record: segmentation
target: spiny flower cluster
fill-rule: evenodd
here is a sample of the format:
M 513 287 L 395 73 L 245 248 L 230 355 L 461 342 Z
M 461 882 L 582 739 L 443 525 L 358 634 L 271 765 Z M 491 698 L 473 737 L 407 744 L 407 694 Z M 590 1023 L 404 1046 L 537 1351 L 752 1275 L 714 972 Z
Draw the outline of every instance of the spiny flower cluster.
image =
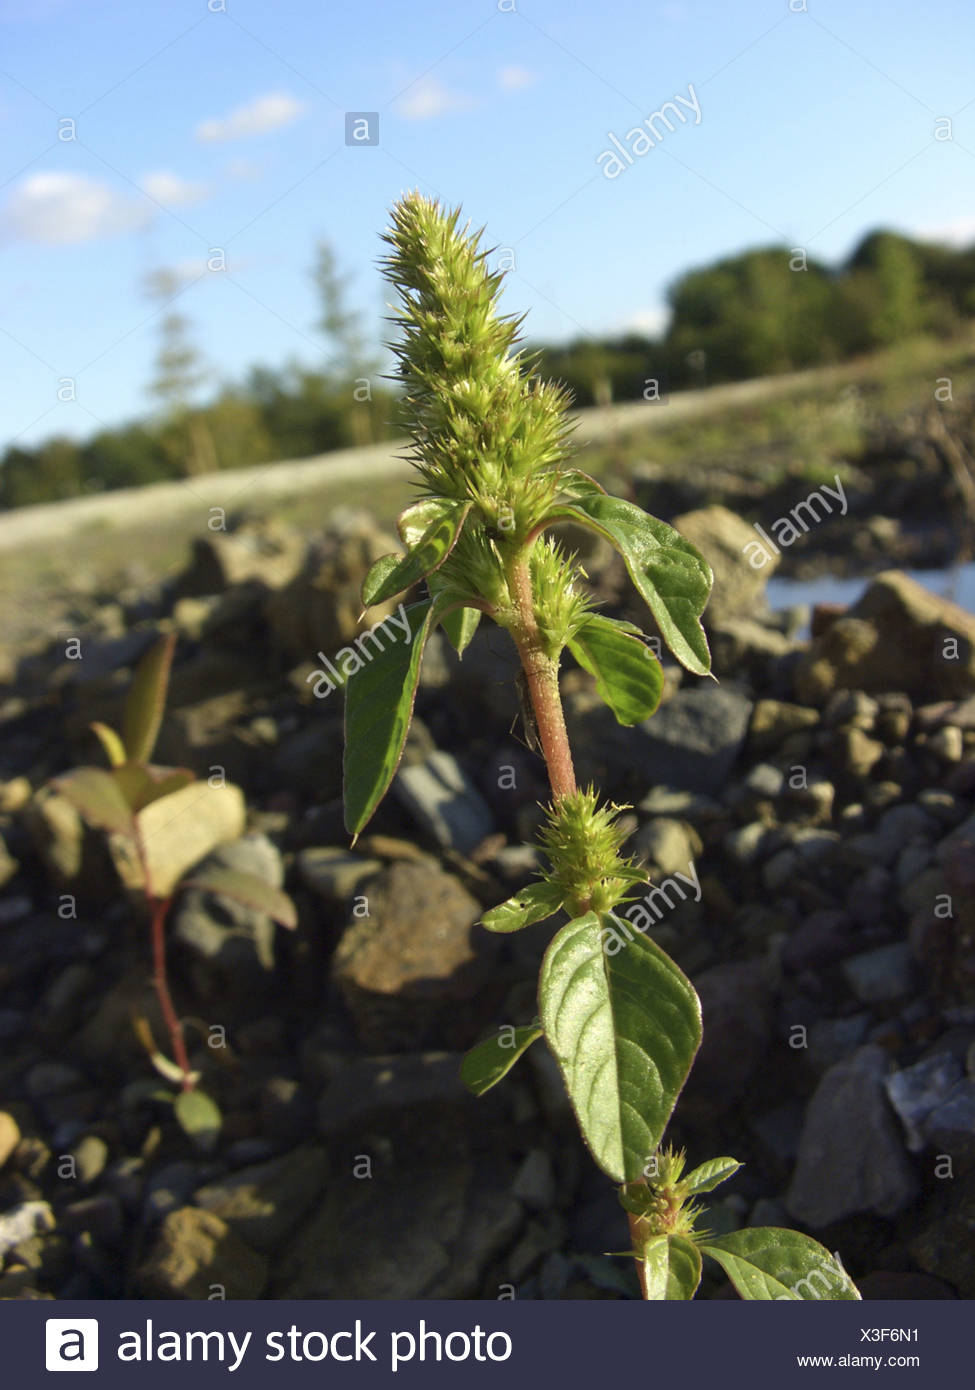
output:
M 481 233 L 458 229 L 460 209 L 447 213 L 435 202 L 411 192 L 396 205 L 385 241 L 394 249 L 382 262 L 385 274 L 398 290 L 396 317 L 403 335 L 393 346 L 405 392 L 406 423 L 413 438 L 411 457 L 428 495 L 475 501 L 476 518 L 494 538 L 519 544 L 545 514 L 558 488 L 558 465 L 566 456 L 570 426 L 565 413 L 570 400 L 563 388 L 542 381 L 535 372 L 536 362 L 512 351 L 522 318 L 496 312 L 503 276 L 487 269 L 487 252 L 480 248 Z
M 633 864 L 632 859 L 622 857 L 619 852 L 629 832 L 618 824 L 618 815 L 630 808 L 612 803 L 599 806 L 596 791 L 590 786 L 559 798 L 548 807 L 548 819 L 539 836 L 540 844 L 550 863 L 549 881 L 556 882 L 563 891 L 567 907 L 603 912 L 619 903 L 630 884 L 645 877 Z

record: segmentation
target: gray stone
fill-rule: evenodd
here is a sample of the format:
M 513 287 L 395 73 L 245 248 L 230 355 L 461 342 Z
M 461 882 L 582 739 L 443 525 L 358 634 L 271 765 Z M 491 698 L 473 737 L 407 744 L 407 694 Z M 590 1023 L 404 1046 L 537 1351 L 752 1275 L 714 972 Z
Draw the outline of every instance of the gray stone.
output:
M 762 880 L 765 887 L 771 892 L 778 892 L 793 881 L 800 869 L 802 862 L 798 851 L 791 847 L 780 850 L 765 863 L 762 870 Z
M 938 1153 L 948 1153 L 960 1171 L 971 1169 L 975 1160 L 975 1080 L 965 1078 L 957 1082 L 940 1103 L 929 1112 L 923 1121 L 924 1136 L 929 1146 Z
M 363 882 L 382 870 L 382 861 L 367 858 L 338 847 L 313 847 L 301 851 L 297 857 L 297 869 L 302 882 L 311 890 L 328 901 L 343 902 L 355 894 Z
M 844 1017 L 815 1020 L 809 1027 L 807 1038 L 807 1058 L 810 1065 L 816 1072 L 822 1073 L 849 1055 L 865 1041 L 870 1025 L 870 1015 L 865 1012 Z
M 889 1058 L 881 1047 L 868 1044 L 829 1069 L 821 1080 L 808 1105 L 797 1163 L 785 1200 L 794 1217 L 816 1229 L 861 1211 L 891 1218 L 909 1205 L 918 1193 L 917 1179 L 905 1155 L 893 1113 L 888 1106 L 884 1084 Z
M 322 1192 L 327 1172 L 327 1155 L 322 1148 L 307 1146 L 266 1162 L 238 1170 L 200 1188 L 193 1195 L 193 1204 L 216 1215 L 256 1251 L 269 1252 L 286 1239 Z
M 783 771 L 771 764 L 761 763 L 752 767 L 744 779 L 742 785 L 755 796 L 768 799 L 774 799 L 781 793 L 785 775 Z
M 759 858 L 775 834 L 764 823 L 756 821 L 748 823 L 729 832 L 722 840 L 722 846 L 727 856 L 735 863 L 745 865 L 751 864 Z
M 516 1197 L 531 1211 L 546 1211 L 554 1205 L 556 1194 L 555 1183 L 551 1160 L 546 1150 L 537 1148 L 529 1151 L 517 1172 L 512 1187 L 512 1194 Z
M 665 817 L 657 817 L 640 827 L 631 843 L 632 851 L 656 865 L 663 875 L 671 875 L 677 872 L 688 874 L 690 866 L 702 850 L 702 842 L 694 829 L 682 821 Z
M 770 968 L 763 958 L 726 962 L 711 967 L 695 977 L 694 982 L 701 1001 L 703 1020 L 703 1040 L 681 1103 L 690 1118 L 703 1113 L 710 1119 L 731 1107 L 741 1098 L 766 1054 L 771 1037 L 773 988 Z
M 944 1052 L 928 1057 L 911 1066 L 893 1073 L 885 1078 L 885 1086 L 890 1101 L 904 1125 L 908 1149 L 916 1153 L 924 1148 L 923 1123 L 931 1111 L 944 1102 L 949 1092 L 962 1077 L 962 1065 L 952 1053 Z
M 713 795 L 723 786 L 743 744 L 753 707 L 750 699 L 729 685 L 681 689 L 659 709 L 651 719 L 638 726 L 642 738 L 631 738 L 632 757 L 639 760 L 649 777 L 670 787 Z
M 861 953 L 846 960 L 841 968 L 849 988 L 861 1003 L 889 1002 L 901 998 L 910 993 L 914 982 L 914 976 L 910 944 L 898 942 Z
M 422 828 L 444 849 L 452 849 L 467 855 L 494 830 L 493 816 L 483 797 L 452 754 L 436 749 L 423 762 L 401 767 L 393 781 L 393 790 Z
M 276 925 L 266 913 L 226 897 L 190 887 L 182 893 L 174 915 L 173 928 L 174 936 L 193 952 L 219 982 L 248 984 L 273 967 Z M 195 867 L 203 873 L 209 868 L 227 869 L 250 874 L 277 888 L 283 884 L 284 872 L 279 850 L 263 835 L 249 835 L 217 848 Z

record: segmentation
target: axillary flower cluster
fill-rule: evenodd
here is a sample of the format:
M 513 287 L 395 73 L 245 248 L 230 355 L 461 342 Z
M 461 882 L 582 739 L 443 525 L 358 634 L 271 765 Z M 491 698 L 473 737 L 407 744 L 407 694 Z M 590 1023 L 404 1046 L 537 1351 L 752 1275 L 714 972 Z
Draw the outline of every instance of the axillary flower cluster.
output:
M 661 1149 L 661 1140 L 701 1040 L 701 1006 L 691 983 L 648 933 L 629 934 L 616 953 L 602 948 L 614 911 L 648 875 L 624 855 L 620 808 L 577 786 L 559 691 L 559 664 L 566 649 L 595 680 L 596 690 L 622 725 L 637 725 L 655 712 L 664 685 L 661 665 L 637 626 L 600 614 L 585 587 L 586 573 L 551 533 L 563 521 L 590 530 L 617 549 L 669 652 L 693 675 L 709 674 L 710 656 L 701 620 L 713 579 L 705 559 L 679 533 L 571 466 L 566 391 L 539 378 L 536 360 L 516 349 L 521 319 L 498 312 L 502 279 L 459 214 L 413 193 L 395 205 L 382 268 L 395 290 L 396 355 L 418 497 L 397 520 L 404 553 L 385 555 L 372 566 L 362 586 L 366 608 L 426 585 L 404 611 L 405 641 L 390 644 L 346 683 L 344 790 L 346 826 L 355 841 L 390 785 L 406 743 L 426 637 L 439 625 L 461 657 L 485 616 L 509 633 L 519 653 L 527 695 L 552 794 L 540 840 L 548 871 L 481 918 L 486 929 L 508 933 L 562 913 L 540 970 L 537 1019 L 480 1042 L 464 1058 L 461 1078 L 478 1095 L 498 1083 L 534 1042 L 543 1037 L 561 1070 L 582 1134 L 594 1160 L 619 1187 L 644 1298 L 693 1298 L 705 1253 L 720 1262 L 744 1298 L 795 1297 L 796 1272 L 831 1258 L 821 1246 L 798 1233 L 756 1229 L 714 1239 L 694 1228 L 698 1210 L 690 1198 L 733 1175 L 740 1165 L 734 1159 L 713 1159 L 683 1177 L 683 1156 Z M 859 1296 L 844 1274 L 837 1297 Z

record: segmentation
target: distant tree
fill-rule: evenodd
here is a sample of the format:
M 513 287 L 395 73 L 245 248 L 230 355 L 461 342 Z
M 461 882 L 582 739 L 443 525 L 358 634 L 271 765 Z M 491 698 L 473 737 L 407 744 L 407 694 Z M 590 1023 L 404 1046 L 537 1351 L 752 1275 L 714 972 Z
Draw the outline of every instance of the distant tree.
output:
M 205 417 L 192 409 L 193 398 L 208 374 L 203 359 L 192 343 L 189 334 L 189 320 L 177 310 L 169 308 L 180 292 L 181 280 L 174 271 L 163 268 L 150 273 L 146 278 L 146 290 L 150 298 L 160 303 L 166 309 L 159 321 L 159 346 L 155 362 L 155 374 L 149 389 L 160 400 L 163 409 L 161 437 L 178 473 L 193 475 L 214 470 L 217 466 L 215 446 Z
M 378 355 L 369 349 L 359 313 L 348 307 L 345 285 L 339 272 L 335 255 L 330 245 L 324 241 L 318 244 L 312 274 L 319 301 L 319 317 L 316 325 L 327 341 L 332 359 L 324 374 L 333 378 L 347 397 L 352 408 L 350 417 L 353 441 L 359 444 L 371 442 L 376 436 L 373 403 L 373 379 L 379 367 Z

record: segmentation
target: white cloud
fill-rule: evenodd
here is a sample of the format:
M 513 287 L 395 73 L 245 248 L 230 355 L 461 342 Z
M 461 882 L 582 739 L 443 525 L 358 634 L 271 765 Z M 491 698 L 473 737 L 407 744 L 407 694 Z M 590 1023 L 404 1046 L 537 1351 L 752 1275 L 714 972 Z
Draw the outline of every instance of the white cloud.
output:
M 473 104 L 467 95 L 452 92 L 435 78 L 426 77 L 418 80 L 407 90 L 397 104 L 397 111 L 406 120 L 421 120 L 430 119 L 454 111 L 467 109 Z
M 185 206 L 197 203 L 209 196 L 209 190 L 205 185 L 185 180 L 179 176 L 167 171 L 157 171 L 144 176 L 141 181 L 141 187 L 154 201 L 164 206 Z
M 921 240 L 944 243 L 957 248 L 966 248 L 975 243 L 975 217 L 959 217 L 940 224 L 920 229 L 913 234 Z
M 512 64 L 501 69 L 498 75 L 499 85 L 505 90 L 511 91 L 524 89 L 534 84 L 536 79 L 534 74 L 528 70 Z
M 301 115 L 305 108 L 304 104 L 286 92 L 268 93 L 232 110 L 226 117 L 206 119 L 197 126 L 196 137 L 199 141 L 207 143 L 220 142 L 269 132 L 289 125 Z
M 52 245 L 76 244 L 102 237 L 120 234 L 146 224 L 152 213 L 142 200 L 129 199 L 101 181 L 80 174 L 52 172 L 32 174 L 16 186 L 7 203 L 5 220 L 16 235 L 27 241 Z
M 638 333 L 651 337 L 658 337 L 666 331 L 670 318 L 670 310 L 665 306 L 652 306 L 638 311 L 628 318 L 624 324 L 622 331 Z

